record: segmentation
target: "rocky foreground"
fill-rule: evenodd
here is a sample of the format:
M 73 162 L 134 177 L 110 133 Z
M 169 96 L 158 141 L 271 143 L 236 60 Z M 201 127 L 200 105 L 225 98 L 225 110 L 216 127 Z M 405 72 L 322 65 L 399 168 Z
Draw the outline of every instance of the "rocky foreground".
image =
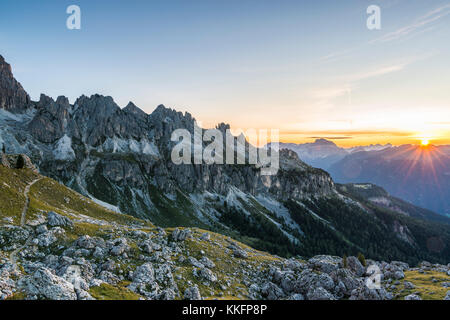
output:
M 229 299 L 233 298 L 250 299 L 329 300 L 343 299 L 358 300 L 389 300 L 401 297 L 407 300 L 419 300 L 423 294 L 413 283 L 405 280 L 405 274 L 415 272 L 419 274 L 441 274 L 433 279 L 433 283 L 444 290 L 450 287 L 450 265 L 433 265 L 424 261 L 418 268 L 411 268 L 403 262 L 379 262 L 367 260 L 367 266 L 376 265 L 381 272 L 381 289 L 371 289 L 366 285 L 370 271 L 355 257 L 347 257 L 345 263 L 341 257 L 317 256 L 308 260 L 294 259 L 284 259 L 266 254 L 237 243 L 226 237 L 196 229 L 171 229 L 113 226 L 101 237 L 84 235 L 72 240 L 70 238 L 75 226 L 71 219 L 53 212 L 40 216 L 40 224 L 22 227 L 9 224 L 3 225 L 0 229 L 0 299 L 65 299 L 69 300 L 112 299 Z M 450 300 L 450 291 L 446 291 L 444 299 Z
M 307 259 L 299 257 L 286 259 L 253 249 L 224 235 L 196 228 L 159 228 L 148 221 L 112 211 L 49 178 L 41 175 L 24 160 L 9 162 L 9 166 L 0 166 L 0 299 L 34 299 L 71 300 L 110 299 L 114 300 L 133 299 L 278 299 L 300 300 L 372 299 L 450 299 L 450 266 L 423 262 L 416 269 L 402 262 L 380 262 L 353 257 L 344 258 L 322 255 Z M 22 169 L 16 169 L 18 163 Z

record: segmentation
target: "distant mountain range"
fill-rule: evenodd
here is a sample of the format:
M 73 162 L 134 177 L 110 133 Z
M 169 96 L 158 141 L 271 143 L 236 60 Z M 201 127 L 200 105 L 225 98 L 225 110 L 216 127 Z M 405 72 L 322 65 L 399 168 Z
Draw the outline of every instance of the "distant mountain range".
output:
M 279 145 L 280 149 L 286 148 L 295 151 L 301 159 L 311 166 L 327 170 L 334 164 L 351 154 L 364 151 L 377 151 L 392 147 L 392 144 L 380 145 L 380 144 L 364 146 L 360 146 L 349 148 L 344 148 L 337 146 L 334 142 L 321 138 L 322 139 L 317 139 L 312 143 L 299 144 L 291 143 L 280 143 Z
M 426 146 L 404 145 L 400 146 L 384 145 L 376 145 L 357 147 L 349 149 L 340 148 L 332 142 L 324 139 L 318 139 L 314 143 L 298 144 L 280 144 L 280 148 L 287 148 L 296 151 L 300 158 L 311 166 L 321 168 L 328 171 L 336 182 L 343 183 L 372 183 L 383 187 L 392 195 L 441 214 L 450 215 L 450 146 Z
M 422 260 L 449 263 L 450 257 L 450 219 L 422 209 L 400 203 L 386 194 L 381 202 L 361 196 L 357 188 L 343 188 L 336 184 L 326 171 L 312 167 L 301 160 L 295 151 L 285 149 L 280 151 L 280 169 L 275 176 L 263 176 L 258 165 L 174 164 L 171 160 L 171 151 L 175 143 L 170 139 L 175 129 L 186 129 L 193 134 L 194 118 L 188 113 L 181 113 L 161 105 L 148 115 L 131 102 L 122 110 L 112 98 L 99 95 L 81 96 L 72 105 L 64 95 L 54 100 L 44 95 L 34 102 L 14 78 L 10 67 L 0 56 L 0 147 L 5 147 L 7 154 L 27 154 L 43 175 L 50 177 L 113 211 L 129 214 L 163 227 L 199 227 L 230 236 L 255 248 L 286 257 L 293 256 L 311 257 L 317 254 L 356 255 L 361 252 L 368 258 L 383 260 L 403 260 L 414 264 Z M 319 140 L 322 156 L 331 157 L 333 149 L 340 149 L 323 140 Z M 429 246 L 429 241 L 444 243 L 438 250 Z M 349 153 L 334 164 L 349 156 L 367 153 L 344 151 Z M 221 123 L 217 128 L 223 131 L 230 126 Z

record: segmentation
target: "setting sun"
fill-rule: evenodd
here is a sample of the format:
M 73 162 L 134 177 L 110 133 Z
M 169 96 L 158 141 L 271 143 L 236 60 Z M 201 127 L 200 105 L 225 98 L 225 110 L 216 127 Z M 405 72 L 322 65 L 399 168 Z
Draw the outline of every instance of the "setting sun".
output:
M 428 146 L 430 142 L 428 139 L 422 139 L 421 141 L 421 145 L 424 146 Z

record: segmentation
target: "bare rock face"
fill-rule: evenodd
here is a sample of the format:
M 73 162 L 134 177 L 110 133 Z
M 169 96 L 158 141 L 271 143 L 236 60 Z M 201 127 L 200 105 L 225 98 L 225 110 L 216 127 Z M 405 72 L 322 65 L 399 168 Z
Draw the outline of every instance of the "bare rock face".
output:
M 10 155 L 1 153 L 1 164 L 6 167 L 14 169 L 30 169 L 34 171 L 34 172 L 38 172 L 38 171 L 37 167 L 33 164 L 31 160 L 27 155 L 23 154 L 14 154 Z
M 10 166 L 7 156 L 3 152 L 0 154 L 1 158 L 0 160 L 1 160 L 0 164 L 5 167 L 10 168 Z
M 71 107 L 67 98 L 63 96 L 58 97 L 56 101 L 49 97 L 43 94 L 42 93 L 40 99 L 36 106 L 38 110 L 35 116 L 28 126 L 31 133 L 38 141 L 45 143 L 52 143 L 61 138 L 67 132 L 69 132 L 70 136 L 77 136 L 77 130 L 70 118 Z
M 13 77 L 11 66 L 5 62 L 4 58 L 0 54 L 0 109 L 4 109 L 10 112 L 14 113 L 18 113 L 22 112 L 26 110 L 30 103 L 30 98 L 19 82 Z

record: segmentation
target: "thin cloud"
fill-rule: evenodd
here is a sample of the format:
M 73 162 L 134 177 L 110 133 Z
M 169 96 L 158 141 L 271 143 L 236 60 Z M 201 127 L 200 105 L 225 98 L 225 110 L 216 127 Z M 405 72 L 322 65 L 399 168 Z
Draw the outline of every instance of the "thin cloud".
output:
M 351 83 L 375 77 L 377 77 L 396 72 L 400 71 L 404 69 L 408 66 L 416 62 L 423 60 L 428 59 L 438 54 L 438 52 L 431 52 L 420 56 L 414 56 L 392 64 L 375 67 L 365 72 L 346 76 L 344 80 Z
M 381 37 L 371 41 L 370 43 L 382 43 L 391 41 L 399 39 L 404 37 L 409 36 L 417 31 L 421 31 L 422 28 L 426 27 L 435 22 L 445 17 L 450 14 L 450 4 L 448 4 L 433 10 L 427 13 L 418 19 L 413 23 L 407 26 L 401 28 L 393 32 L 388 33 Z
M 314 136 L 312 137 L 307 137 L 310 139 L 319 139 L 336 140 L 341 140 L 352 139 L 354 138 L 349 136 L 341 137 L 325 136 Z
M 393 32 L 388 33 L 383 36 L 360 45 L 344 50 L 333 52 L 325 56 L 320 57 L 317 61 L 321 64 L 324 64 L 339 61 L 339 60 L 351 57 L 354 53 L 369 44 L 382 43 L 391 41 L 402 38 L 405 40 L 410 39 L 414 37 L 434 30 L 436 28 L 432 24 L 450 14 L 450 4 L 449 4 L 430 11 L 418 19 L 412 24 L 401 28 Z M 390 7 L 390 5 L 385 7 L 386 8 Z
M 309 135 L 307 136 L 313 135 L 318 137 L 321 136 L 330 136 L 335 137 L 338 135 L 342 135 L 342 137 L 365 136 L 377 136 L 384 135 L 382 136 L 403 137 L 409 137 L 414 136 L 414 133 L 410 132 L 395 131 L 377 130 L 333 130 L 315 131 L 311 131 L 294 130 L 290 131 L 281 131 L 280 134 L 289 135 Z

